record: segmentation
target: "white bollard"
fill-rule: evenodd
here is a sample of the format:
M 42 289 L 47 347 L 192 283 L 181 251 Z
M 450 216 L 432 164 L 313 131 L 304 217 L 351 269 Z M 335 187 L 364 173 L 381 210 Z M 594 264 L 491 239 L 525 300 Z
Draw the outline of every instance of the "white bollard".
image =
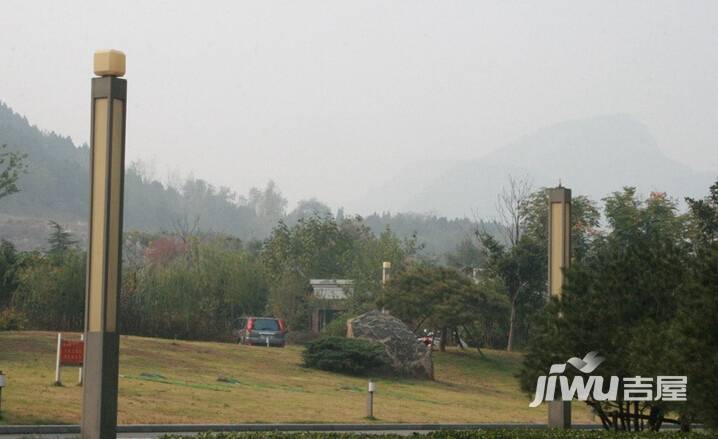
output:
M 83 367 L 82 364 L 79 368 L 78 377 L 78 386 L 81 386 L 83 381 Z M 80 339 L 82 341 L 84 341 L 84 334 L 81 334 Z
M 5 386 L 5 376 L 2 371 L 1 369 L 0 372 L 0 408 L 1 410 L 2 398 L 2 391 Z M 0 409 L 0 413 L 1 415 L 1 411 Z
M 61 333 L 58 333 L 57 342 L 56 366 L 55 377 L 55 382 L 54 384 L 58 386 L 62 385 L 61 381 L 60 372 L 61 349 L 61 345 L 62 337 Z

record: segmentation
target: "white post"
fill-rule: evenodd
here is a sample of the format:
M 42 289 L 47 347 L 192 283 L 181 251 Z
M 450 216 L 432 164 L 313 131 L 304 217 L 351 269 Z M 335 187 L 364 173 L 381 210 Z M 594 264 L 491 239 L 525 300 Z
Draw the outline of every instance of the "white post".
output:
M 1 408 L 2 398 L 2 392 L 4 386 L 5 388 L 5 376 L 2 371 L 1 369 L 0 371 L 0 408 Z M 1 410 L 0 411 L 0 416 L 2 416 L 1 414 Z
M 83 368 L 82 364 L 79 368 L 78 377 L 78 385 L 80 386 L 82 385 L 83 377 Z M 84 334 L 81 334 L 80 336 L 80 340 L 84 342 Z M 84 351 L 84 347 L 83 345 L 83 349 Z
M 368 384 L 368 388 L 366 408 L 366 416 L 369 420 L 374 418 L 373 413 L 373 395 L 376 387 L 374 382 L 370 380 Z
M 58 333 L 57 342 L 56 364 L 55 379 L 55 385 L 61 385 L 60 369 L 61 349 L 61 345 L 62 337 L 61 333 Z

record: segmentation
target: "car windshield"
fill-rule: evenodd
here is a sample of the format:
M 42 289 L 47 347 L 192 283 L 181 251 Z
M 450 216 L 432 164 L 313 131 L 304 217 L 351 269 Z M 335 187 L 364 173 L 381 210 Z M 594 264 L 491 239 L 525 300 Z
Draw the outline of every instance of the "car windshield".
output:
M 276 319 L 256 319 L 254 322 L 253 329 L 260 331 L 279 331 L 279 325 Z

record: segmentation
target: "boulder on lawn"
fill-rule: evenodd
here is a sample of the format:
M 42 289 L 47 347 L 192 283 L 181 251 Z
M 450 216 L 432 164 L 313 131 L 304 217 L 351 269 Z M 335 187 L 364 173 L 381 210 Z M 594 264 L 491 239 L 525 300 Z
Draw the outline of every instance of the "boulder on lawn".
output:
M 416 336 L 402 321 L 397 318 L 379 311 L 370 311 L 347 321 L 347 337 L 371 340 L 383 345 L 392 369 L 401 374 L 417 378 L 434 379 L 431 350 L 425 345 L 417 340 Z

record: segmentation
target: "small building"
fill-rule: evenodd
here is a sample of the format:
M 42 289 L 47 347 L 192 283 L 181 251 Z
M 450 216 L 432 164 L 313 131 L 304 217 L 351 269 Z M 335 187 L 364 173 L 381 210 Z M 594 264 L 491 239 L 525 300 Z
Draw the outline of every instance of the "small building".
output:
M 323 328 L 337 316 L 347 309 L 347 303 L 348 296 L 353 290 L 353 280 L 343 279 L 310 279 L 310 284 L 312 288 L 312 299 L 311 332 L 316 333 L 321 332 Z

